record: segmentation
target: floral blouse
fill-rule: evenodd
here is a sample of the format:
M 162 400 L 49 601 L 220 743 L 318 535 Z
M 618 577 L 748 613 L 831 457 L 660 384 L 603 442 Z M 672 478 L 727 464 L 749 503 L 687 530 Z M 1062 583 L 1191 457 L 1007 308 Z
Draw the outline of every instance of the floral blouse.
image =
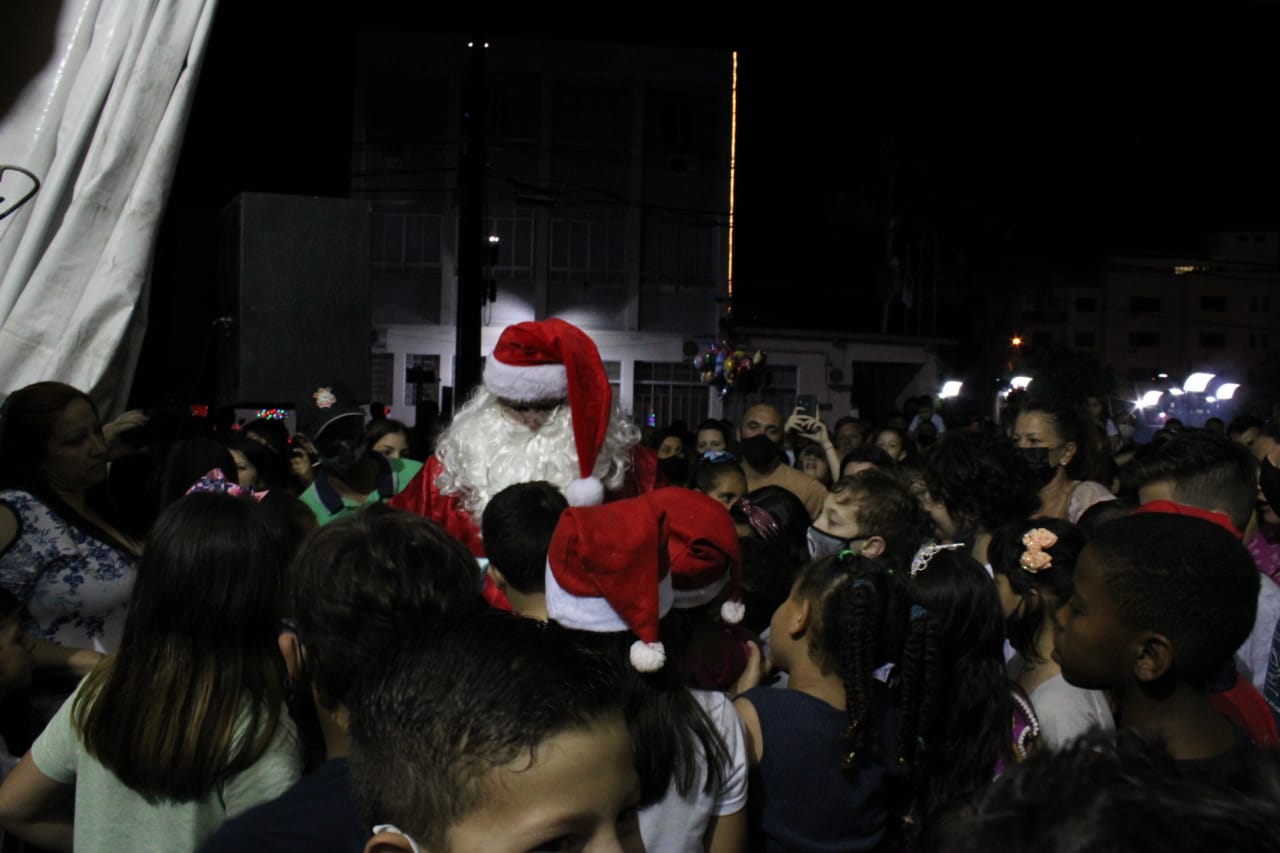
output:
M 35 623 L 34 635 L 60 645 L 92 649 L 112 654 L 119 645 L 136 572 L 134 557 L 91 536 L 72 525 L 30 493 L 14 490 L 0 490 L 0 501 L 18 517 L 19 536 L 0 554 L 0 586 L 15 595 L 27 608 Z

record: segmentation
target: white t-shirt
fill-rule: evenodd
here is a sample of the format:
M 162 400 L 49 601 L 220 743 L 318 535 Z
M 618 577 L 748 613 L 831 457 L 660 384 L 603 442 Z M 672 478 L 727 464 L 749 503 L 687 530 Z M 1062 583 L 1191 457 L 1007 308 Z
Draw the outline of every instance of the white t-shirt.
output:
M 1041 742 L 1055 751 L 1091 729 L 1098 728 L 1108 732 L 1114 731 L 1114 719 L 1106 699 L 1100 691 L 1083 689 L 1070 684 L 1059 674 L 1037 686 L 1031 693 L 1029 697 L 1039 722 Z
M 1254 627 L 1235 655 L 1239 674 L 1252 683 L 1261 693 L 1264 689 L 1272 638 L 1280 621 L 1280 587 L 1269 577 L 1261 576 Z
M 680 797 L 673 783 L 661 800 L 638 813 L 644 848 L 652 853 L 701 853 L 707 827 L 712 817 L 731 815 L 745 808 L 747 797 L 747 757 L 743 725 L 735 709 L 722 692 L 691 690 L 726 744 L 729 761 L 723 772 L 724 783 L 719 791 L 710 793 L 704 791 L 705 771 L 700 771 L 688 799 Z

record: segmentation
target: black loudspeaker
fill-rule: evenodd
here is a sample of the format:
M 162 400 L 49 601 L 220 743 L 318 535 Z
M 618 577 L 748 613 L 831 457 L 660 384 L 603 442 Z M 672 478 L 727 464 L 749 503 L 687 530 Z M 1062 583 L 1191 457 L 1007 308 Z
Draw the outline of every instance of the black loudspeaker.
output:
M 218 405 L 295 407 L 301 397 L 320 384 L 344 386 L 362 402 L 367 402 L 371 386 L 371 341 L 369 211 L 367 202 L 342 199 L 244 193 L 220 213 L 219 262 L 219 314 L 217 336 L 217 399 Z

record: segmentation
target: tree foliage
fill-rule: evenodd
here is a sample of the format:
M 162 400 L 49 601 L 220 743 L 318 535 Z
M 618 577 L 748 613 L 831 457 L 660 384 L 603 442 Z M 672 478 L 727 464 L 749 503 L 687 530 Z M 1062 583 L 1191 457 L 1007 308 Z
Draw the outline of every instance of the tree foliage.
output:
M 1039 348 L 1027 357 L 1028 374 L 1034 379 L 1029 391 L 1034 398 L 1072 407 L 1081 406 L 1087 397 L 1094 396 L 1104 399 L 1111 396 L 1117 384 L 1113 369 L 1092 352 L 1073 350 L 1059 344 Z

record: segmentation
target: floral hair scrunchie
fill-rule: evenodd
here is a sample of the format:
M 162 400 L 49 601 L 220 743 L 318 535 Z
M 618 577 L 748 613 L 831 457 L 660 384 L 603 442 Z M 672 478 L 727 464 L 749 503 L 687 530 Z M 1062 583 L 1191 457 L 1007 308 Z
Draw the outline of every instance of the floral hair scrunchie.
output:
M 1022 543 L 1025 549 L 1019 560 L 1019 564 L 1022 569 L 1033 574 L 1038 573 L 1052 566 L 1052 556 L 1045 550 L 1052 547 L 1058 542 L 1057 536 L 1051 531 L 1044 528 L 1036 528 L 1027 532 L 1022 538 Z

